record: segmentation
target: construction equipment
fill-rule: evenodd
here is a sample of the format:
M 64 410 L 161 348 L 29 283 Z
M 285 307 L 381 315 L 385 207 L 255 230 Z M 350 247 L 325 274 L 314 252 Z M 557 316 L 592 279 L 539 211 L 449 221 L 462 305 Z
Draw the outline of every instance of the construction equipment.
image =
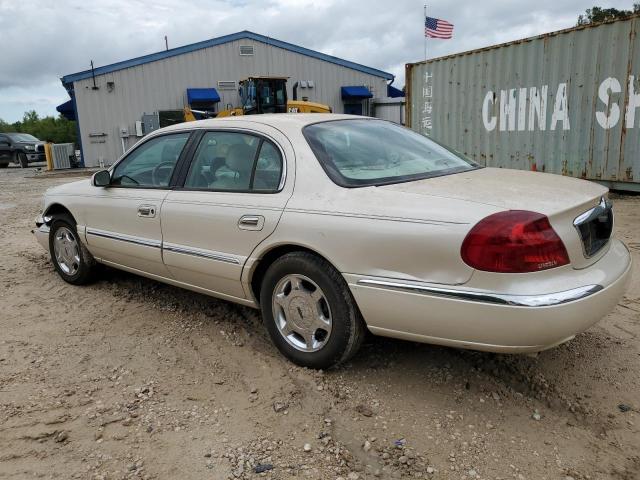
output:
M 297 81 L 293 88 L 293 100 L 287 100 L 286 77 L 255 76 L 239 81 L 239 93 L 241 101 L 241 106 L 236 108 L 229 108 L 220 112 L 216 115 L 205 111 L 193 110 L 189 107 L 185 107 L 184 112 L 185 121 L 196 121 L 195 112 L 204 118 L 236 116 L 269 113 L 331 113 L 331 108 L 327 105 L 297 99 Z
M 217 115 L 213 112 L 192 109 L 188 106 L 183 108 L 184 121 L 187 122 L 194 121 L 198 120 L 195 115 L 197 113 L 201 118 L 199 119 L 215 118 Z

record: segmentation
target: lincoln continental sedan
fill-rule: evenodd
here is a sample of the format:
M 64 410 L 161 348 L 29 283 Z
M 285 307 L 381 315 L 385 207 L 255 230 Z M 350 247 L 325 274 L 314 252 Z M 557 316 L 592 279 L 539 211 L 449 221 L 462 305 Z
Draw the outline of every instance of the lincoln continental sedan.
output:
M 280 114 L 205 120 L 170 126 L 149 134 L 110 167 L 86 179 L 47 190 L 34 232 L 62 279 L 77 286 L 92 280 L 98 263 L 260 310 L 266 328 L 278 349 L 294 363 L 323 369 L 347 361 L 358 349 L 367 331 L 377 335 L 448 346 L 504 353 L 537 352 L 568 341 L 609 313 L 624 293 L 632 262 L 627 247 L 613 236 L 614 217 L 607 189 L 599 184 L 549 174 L 482 167 L 454 151 L 404 127 L 379 119 L 329 114 Z

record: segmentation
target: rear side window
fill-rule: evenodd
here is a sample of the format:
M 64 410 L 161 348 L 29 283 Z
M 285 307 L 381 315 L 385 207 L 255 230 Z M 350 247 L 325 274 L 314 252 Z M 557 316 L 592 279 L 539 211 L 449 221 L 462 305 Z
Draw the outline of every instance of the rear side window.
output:
M 279 151 L 272 143 L 260 137 L 254 135 L 236 132 L 219 132 L 207 132 L 201 140 L 193 160 L 184 187 L 190 189 L 217 191 L 272 193 L 278 191 L 282 175 L 283 161 Z

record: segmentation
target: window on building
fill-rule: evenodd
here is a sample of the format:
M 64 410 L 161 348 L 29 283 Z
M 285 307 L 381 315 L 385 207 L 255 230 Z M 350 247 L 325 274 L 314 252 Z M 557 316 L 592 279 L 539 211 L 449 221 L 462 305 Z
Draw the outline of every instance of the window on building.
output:
M 253 45 L 240 45 L 240 55 L 247 56 L 254 55 L 254 49 Z

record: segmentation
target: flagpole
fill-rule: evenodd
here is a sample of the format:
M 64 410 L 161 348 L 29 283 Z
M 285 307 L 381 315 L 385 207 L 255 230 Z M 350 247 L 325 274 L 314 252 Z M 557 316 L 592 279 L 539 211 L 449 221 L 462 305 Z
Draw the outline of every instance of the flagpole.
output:
M 424 9 L 423 22 L 424 26 L 423 30 L 424 40 L 424 59 L 426 62 L 427 58 L 427 45 L 426 24 L 427 10 L 427 6 L 428 5 L 424 4 Z

